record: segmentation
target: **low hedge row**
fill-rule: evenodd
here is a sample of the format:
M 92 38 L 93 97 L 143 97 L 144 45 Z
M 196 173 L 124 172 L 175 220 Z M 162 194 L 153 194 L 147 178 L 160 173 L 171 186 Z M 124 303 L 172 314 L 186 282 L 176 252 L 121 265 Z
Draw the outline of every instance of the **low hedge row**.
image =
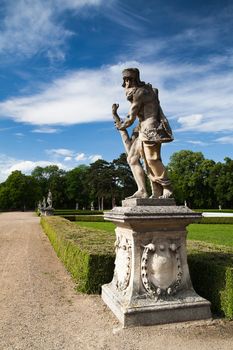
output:
M 99 230 L 94 230 L 79 227 L 73 223 L 60 217 L 41 217 L 41 224 L 57 254 L 73 277 L 76 283 L 78 291 L 86 293 L 99 293 L 102 285 L 111 281 L 114 268 L 114 245 L 115 237 L 107 232 Z
M 191 209 L 196 212 L 202 212 L 200 213 L 205 212 L 211 212 L 226 213 L 233 213 L 233 209 L 220 209 L 222 210 L 216 209 Z
M 54 215 L 64 216 L 65 215 L 98 215 L 103 214 L 103 211 L 95 210 L 84 210 L 66 209 L 55 209 L 54 211 Z
M 202 217 L 202 218 L 199 223 L 202 224 L 233 224 L 233 217 Z
M 197 293 L 211 302 L 211 308 L 213 313 L 224 316 L 230 319 L 233 319 L 233 248 L 229 247 L 215 245 L 197 241 L 188 241 L 188 261 L 191 278 L 193 286 Z
M 105 221 L 103 217 L 103 215 L 71 215 L 62 215 L 62 217 L 70 221 L 75 221 L 92 222 L 103 222 Z
M 102 285 L 111 281 L 114 268 L 114 244 L 115 238 L 113 234 L 101 230 L 81 228 L 69 221 L 59 217 L 41 217 L 41 223 L 53 246 L 58 255 L 74 278 L 77 284 L 77 290 L 86 293 L 99 293 Z M 188 258 L 190 273 L 194 288 L 196 292 L 211 302 L 212 306 L 212 311 L 217 314 L 233 319 L 233 248 L 212 245 L 196 241 L 188 241 Z

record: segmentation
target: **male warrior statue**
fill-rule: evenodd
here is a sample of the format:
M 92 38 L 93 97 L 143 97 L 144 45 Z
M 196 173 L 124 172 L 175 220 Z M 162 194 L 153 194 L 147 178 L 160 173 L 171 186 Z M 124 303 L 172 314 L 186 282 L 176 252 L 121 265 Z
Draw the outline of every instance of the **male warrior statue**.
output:
M 152 193 L 151 198 L 169 198 L 172 194 L 171 184 L 167 177 L 166 170 L 161 160 L 160 150 L 162 142 L 169 142 L 173 140 L 172 132 L 168 122 L 161 109 L 158 94 L 158 89 L 154 89 L 151 84 L 140 81 L 139 71 L 136 67 L 123 70 L 123 87 L 125 88 L 126 96 L 131 104 L 129 114 L 123 122 L 117 114 L 118 104 L 113 104 L 112 111 L 116 126 L 120 132 L 126 151 L 128 155 L 127 160 L 130 166 L 137 185 L 138 189 L 130 198 L 148 198 L 145 182 L 144 172 L 139 158 L 143 159 L 147 173 L 151 183 Z M 126 129 L 133 124 L 137 116 L 139 120 L 139 124 L 134 130 L 130 139 Z

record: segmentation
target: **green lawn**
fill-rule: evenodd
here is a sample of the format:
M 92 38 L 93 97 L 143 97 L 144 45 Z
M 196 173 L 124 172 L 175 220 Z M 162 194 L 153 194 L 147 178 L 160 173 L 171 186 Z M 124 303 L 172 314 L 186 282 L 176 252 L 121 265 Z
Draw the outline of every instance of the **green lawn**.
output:
M 188 226 L 188 233 L 189 231 L 188 238 L 190 240 L 196 240 L 221 245 L 233 247 L 233 225 L 223 224 L 192 224 Z
M 79 221 L 81 222 L 76 222 L 76 224 L 82 227 L 93 228 L 103 230 L 114 233 L 116 231 L 114 231 L 116 226 L 113 223 L 109 222 L 83 222 Z
M 188 240 L 194 240 L 203 241 L 209 243 L 233 247 L 233 225 L 221 224 L 192 224 L 188 226 Z M 76 222 L 76 224 L 82 227 L 94 228 L 114 233 L 115 225 L 110 222 Z

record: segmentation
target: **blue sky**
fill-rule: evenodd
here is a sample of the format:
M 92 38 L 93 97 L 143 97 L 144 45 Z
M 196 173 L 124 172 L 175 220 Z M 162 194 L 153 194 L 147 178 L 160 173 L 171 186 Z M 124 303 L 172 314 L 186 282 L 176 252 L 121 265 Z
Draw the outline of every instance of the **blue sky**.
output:
M 36 165 L 58 164 L 62 168 L 67 170 L 84 163 L 88 164 L 100 158 L 110 161 L 119 156 L 124 150 L 119 134 L 114 127 L 111 114 L 111 105 L 116 102 L 120 104 L 119 113 L 123 118 L 127 113 L 129 105 L 125 98 L 121 75 L 123 69 L 129 67 L 138 67 L 141 72 L 141 79 L 152 84 L 159 89 L 161 105 L 174 131 L 175 141 L 163 146 L 162 155 L 165 165 L 174 152 L 184 149 L 203 152 L 205 157 L 217 161 L 223 161 L 225 156 L 233 158 L 233 20 L 233 1 L 221 0 L 192 1 L 180 0 L 39 0 L 0 0 L 0 181 L 4 181 L 11 172 L 17 169 L 28 175 Z

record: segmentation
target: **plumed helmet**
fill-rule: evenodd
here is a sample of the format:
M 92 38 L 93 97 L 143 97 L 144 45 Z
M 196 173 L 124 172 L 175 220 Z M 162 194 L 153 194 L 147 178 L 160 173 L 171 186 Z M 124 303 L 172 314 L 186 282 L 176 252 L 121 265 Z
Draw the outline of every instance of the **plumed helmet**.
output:
M 136 82 L 138 86 L 142 86 L 145 85 L 145 82 L 142 82 L 140 79 L 140 73 L 138 69 L 136 68 L 127 68 L 122 71 L 123 81 L 123 82 L 122 86 L 125 87 L 125 80 L 126 78 L 130 78 L 136 81 Z

